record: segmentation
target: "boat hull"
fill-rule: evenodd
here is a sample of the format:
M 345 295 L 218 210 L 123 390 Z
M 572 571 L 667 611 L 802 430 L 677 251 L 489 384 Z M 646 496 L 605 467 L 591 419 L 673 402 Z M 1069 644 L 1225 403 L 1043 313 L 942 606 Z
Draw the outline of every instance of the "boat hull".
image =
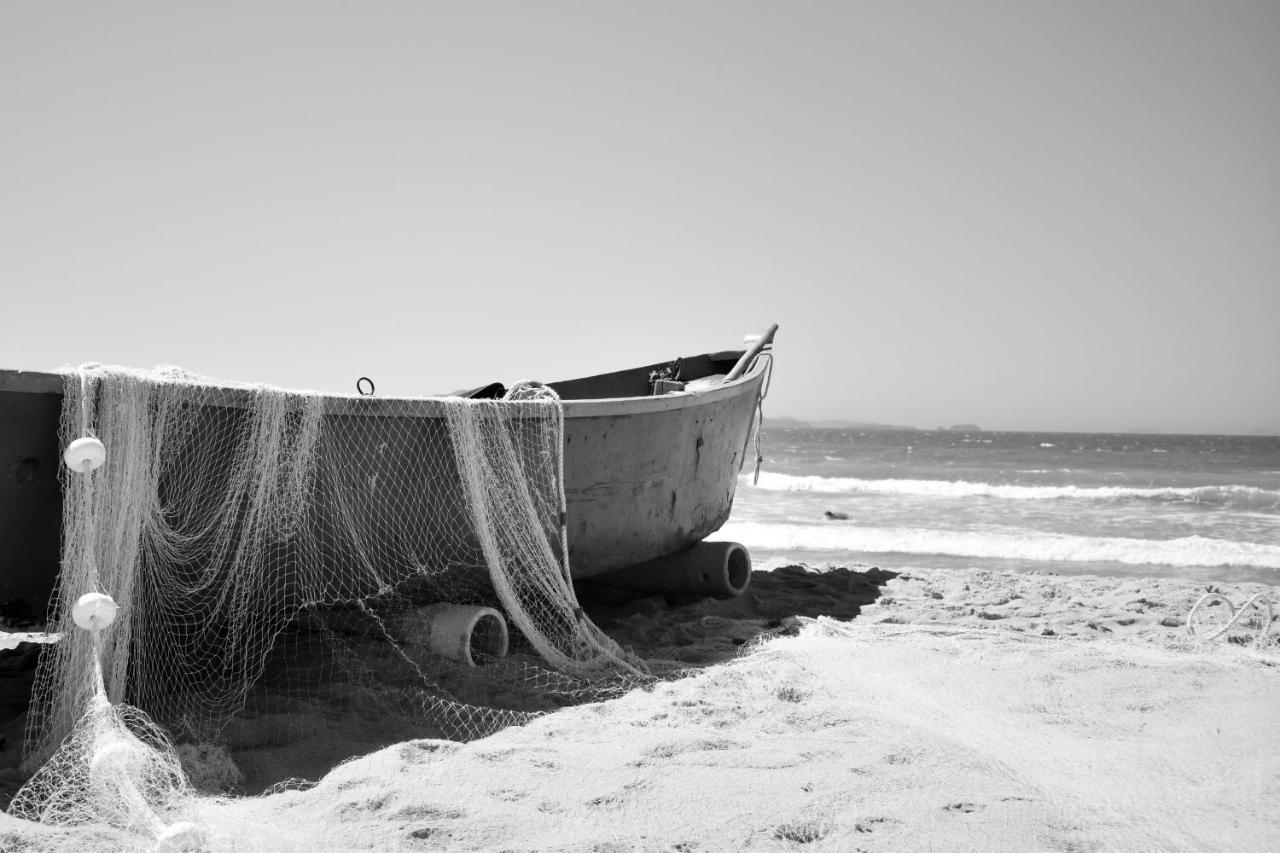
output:
M 738 385 L 697 398 L 682 400 L 678 394 L 654 399 L 679 404 L 656 410 L 650 401 L 614 401 L 580 405 L 566 401 L 565 476 L 571 565 L 575 577 L 588 577 L 641 563 L 687 548 L 720 528 L 729 517 L 739 473 L 749 441 L 762 375 L 750 375 Z
M 691 546 L 719 528 L 729 516 L 764 377 L 764 366 L 758 364 L 730 383 L 704 378 L 701 390 L 645 397 L 649 373 L 661 364 L 550 385 L 564 398 L 566 520 L 572 575 L 582 579 L 642 563 Z M 0 370 L 0 616 L 40 619 L 56 581 L 60 556 L 62 501 L 58 428 L 62 404 L 62 375 Z M 339 402 L 334 408 L 334 429 L 341 423 L 388 424 L 414 416 L 398 413 L 396 399 Z M 743 353 L 733 350 L 684 360 L 690 375 L 712 377 L 726 372 Z M 416 417 L 415 429 L 441 429 L 438 419 Z

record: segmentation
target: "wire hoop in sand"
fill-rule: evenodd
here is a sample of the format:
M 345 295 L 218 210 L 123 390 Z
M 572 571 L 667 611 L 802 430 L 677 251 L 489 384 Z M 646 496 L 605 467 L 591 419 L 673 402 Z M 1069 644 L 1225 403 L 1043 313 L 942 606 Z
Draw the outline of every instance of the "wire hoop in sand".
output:
M 1252 637 L 1252 646 L 1261 647 L 1270 631 L 1274 616 L 1271 600 L 1262 593 L 1256 593 L 1249 598 L 1237 609 L 1225 595 L 1215 592 L 1209 592 L 1202 596 L 1190 609 L 1187 619 L 1188 633 L 1197 640 L 1208 641 L 1217 639 L 1236 629 L 1227 639 L 1234 640 L 1238 635 L 1242 644 Z

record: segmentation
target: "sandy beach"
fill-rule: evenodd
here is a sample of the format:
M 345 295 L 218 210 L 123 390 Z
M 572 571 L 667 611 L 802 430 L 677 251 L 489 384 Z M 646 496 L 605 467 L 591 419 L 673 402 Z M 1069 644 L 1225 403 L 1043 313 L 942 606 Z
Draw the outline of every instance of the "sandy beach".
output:
M 310 788 L 257 797 L 196 797 L 179 816 L 203 827 L 212 850 L 867 850 L 1269 850 L 1280 844 L 1280 819 L 1273 807 L 1280 794 L 1280 650 L 1274 634 L 1258 646 L 1241 630 L 1204 642 L 1187 634 L 1185 616 L 1206 588 L 1188 581 L 920 569 L 894 573 L 867 567 L 775 565 L 754 573 L 750 589 L 736 600 L 594 600 L 591 615 L 607 632 L 674 677 L 610 701 L 566 708 L 471 743 L 413 740 L 346 762 Z M 108 831 L 39 827 L 6 817 L 0 820 L 0 850 L 150 848 L 151 842 Z M 1216 589 L 1237 604 L 1272 587 L 1237 583 Z

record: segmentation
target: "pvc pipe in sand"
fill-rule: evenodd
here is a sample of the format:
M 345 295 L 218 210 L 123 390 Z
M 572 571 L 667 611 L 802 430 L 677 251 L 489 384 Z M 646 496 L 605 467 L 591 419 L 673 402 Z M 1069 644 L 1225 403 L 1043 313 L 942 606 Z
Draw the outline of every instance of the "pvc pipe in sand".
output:
M 635 566 L 599 575 L 591 580 L 633 590 L 666 594 L 714 596 L 720 598 L 729 598 L 741 594 L 749 584 L 751 573 L 751 561 L 749 553 L 742 544 L 731 542 L 701 542 L 685 550 Z
M 399 632 L 404 642 L 427 647 L 434 652 L 450 659 L 472 666 L 489 662 L 506 656 L 508 648 L 508 629 L 503 615 L 494 608 L 480 606 L 440 603 L 418 608 L 401 619 L 399 625 Z

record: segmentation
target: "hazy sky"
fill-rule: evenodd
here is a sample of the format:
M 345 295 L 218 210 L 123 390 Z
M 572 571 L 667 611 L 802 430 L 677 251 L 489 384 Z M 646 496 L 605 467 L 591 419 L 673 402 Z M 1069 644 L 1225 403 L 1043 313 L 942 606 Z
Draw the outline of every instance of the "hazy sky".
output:
M 741 2 L 273 2 L 3 3 L 0 14 L 0 367 L 42 368 L 86 361 L 181 365 L 202 374 L 345 392 L 364 374 L 386 395 L 436 393 L 495 380 L 567 378 L 740 344 L 742 334 L 779 322 L 776 377 L 765 413 L 933 426 L 963 422 L 1008 429 L 1223 431 L 1280 430 L 1280 6 L 1275 2 Z

